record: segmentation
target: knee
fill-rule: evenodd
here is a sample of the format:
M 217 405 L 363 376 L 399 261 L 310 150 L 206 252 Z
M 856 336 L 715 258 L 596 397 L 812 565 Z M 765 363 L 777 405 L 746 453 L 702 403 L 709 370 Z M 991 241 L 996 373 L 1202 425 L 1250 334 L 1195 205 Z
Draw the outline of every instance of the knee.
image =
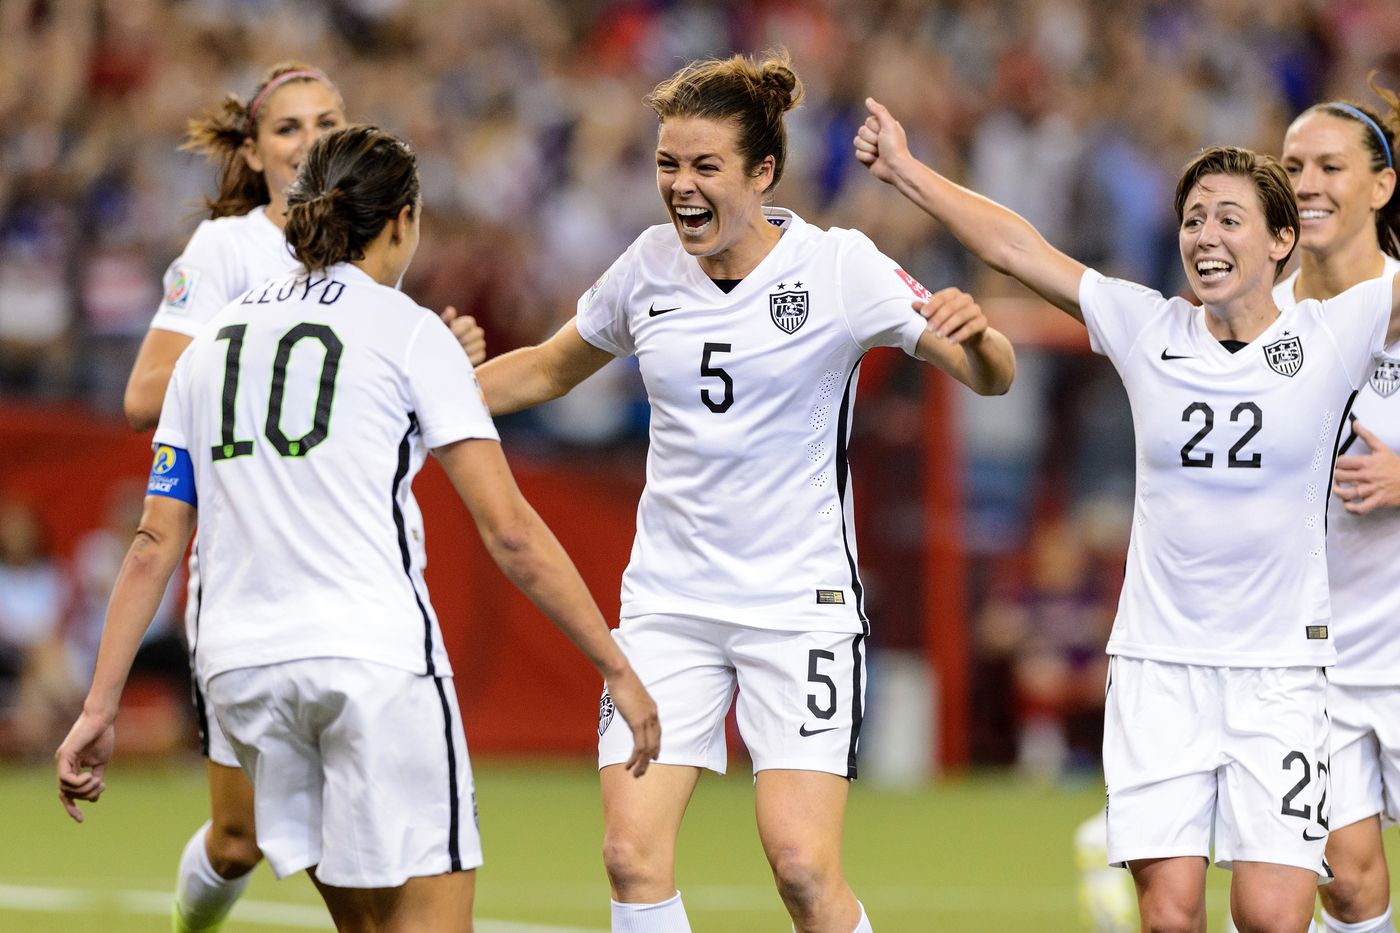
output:
M 1332 881 L 1318 889 L 1320 899 L 1328 914 L 1344 923 L 1357 923 L 1381 915 L 1389 904 L 1389 877 L 1383 865 L 1370 869 L 1340 871 Z
M 620 899 L 629 899 L 640 896 L 645 898 L 654 888 L 668 886 L 671 875 L 667 862 L 657 848 L 629 835 L 609 832 L 605 835 L 603 847 L 603 862 L 611 884 Z
M 212 822 L 207 835 L 207 848 L 210 864 L 221 877 L 232 879 L 240 877 L 251 871 L 263 857 L 257 845 L 254 827 L 239 821 L 225 821 Z
M 1190 905 L 1159 901 L 1155 903 L 1145 902 L 1141 904 L 1142 928 L 1147 933 L 1197 933 L 1205 928 L 1203 910 L 1194 908 Z
M 814 912 L 823 900 L 831 884 L 840 873 L 837 868 L 814 856 L 811 852 L 796 847 L 777 849 L 769 853 L 769 859 L 780 895 L 795 917 Z

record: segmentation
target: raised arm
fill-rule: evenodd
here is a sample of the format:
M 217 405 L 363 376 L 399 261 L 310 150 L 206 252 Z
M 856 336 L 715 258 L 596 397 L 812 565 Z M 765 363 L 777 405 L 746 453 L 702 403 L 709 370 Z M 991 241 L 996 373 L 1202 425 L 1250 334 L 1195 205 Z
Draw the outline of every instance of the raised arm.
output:
M 933 294 L 927 302 L 916 302 L 915 306 L 929 321 L 915 350 L 919 358 L 936 366 L 981 395 L 1000 395 L 1008 391 L 1015 377 L 1015 359 L 1013 346 L 1004 335 L 990 327 L 980 307 L 970 295 L 951 286 Z
M 612 355 L 589 344 L 579 334 L 575 320 L 571 320 L 543 344 L 518 349 L 489 360 L 475 371 L 492 415 L 513 413 L 562 396 L 613 359 Z
M 473 517 L 487 549 L 504 573 L 582 652 L 605 679 L 612 701 L 633 732 L 634 750 L 626 765 L 639 778 L 659 752 L 660 728 L 655 704 L 613 639 L 581 576 L 551 531 L 519 492 L 498 442 L 486 440 L 465 440 L 433 450 Z
M 1079 286 L 1085 266 L 1051 246 L 1029 222 L 1009 209 L 945 178 L 911 155 L 903 127 L 881 104 L 867 97 L 867 106 L 871 114 L 854 139 L 856 157 L 880 180 L 892 185 L 911 201 L 946 226 L 963 245 L 993 269 L 1012 276 L 1055 305 L 1082 322 L 1079 304 Z
M 81 713 L 55 755 L 60 799 L 75 822 L 84 819 L 76 804 L 77 800 L 96 801 L 104 789 L 103 774 L 112 756 L 114 736 L 113 725 L 123 688 L 139 646 L 165 592 L 170 577 L 183 556 L 195 524 L 195 509 L 183 501 L 163 496 L 147 496 L 139 527 L 119 572 L 108 607 L 92 682 Z
M 157 425 L 167 386 L 177 360 L 192 338 L 183 333 L 155 328 L 147 331 L 130 374 L 124 397 L 124 412 L 132 428 L 138 431 L 152 430 Z

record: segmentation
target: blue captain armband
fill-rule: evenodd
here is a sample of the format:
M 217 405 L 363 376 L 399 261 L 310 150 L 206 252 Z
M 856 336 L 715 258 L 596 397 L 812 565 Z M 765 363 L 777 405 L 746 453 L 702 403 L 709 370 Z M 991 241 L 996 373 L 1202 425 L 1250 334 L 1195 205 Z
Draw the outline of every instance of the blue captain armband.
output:
M 165 445 L 157 445 L 148 483 L 147 494 L 174 498 L 197 508 L 197 496 L 191 458 L 185 449 Z

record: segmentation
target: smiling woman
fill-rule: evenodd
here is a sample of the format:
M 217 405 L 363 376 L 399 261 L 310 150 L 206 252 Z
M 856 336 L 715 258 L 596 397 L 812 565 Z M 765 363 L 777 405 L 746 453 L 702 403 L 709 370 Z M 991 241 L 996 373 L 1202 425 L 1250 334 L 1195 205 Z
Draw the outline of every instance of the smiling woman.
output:
M 547 342 L 491 360 L 478 371 L 492 414 L 514 411 L 565 393 L 614 357 L 637 356 L 651 405 L 649 461 L 633 553 L 622 583 L 622 622 L 614 635 L 657 700 L 665 739 L 657 764 L 638 782 L 621 767 L 631 738 L 623 725 L 601 716 L 599 754 L 605 826 L 604 858 L 613 891 L 613 929 L 641 933 L 690 929 L 674 877 L 677 834 L 702 769 L 725 770 L 724 719 L 737 690 L 738 725 L 754 762 L 758 828 L 774 878 L 797 931 L 871 929 L 841 869 L 840 850 L 848 783 L 854 776 L 864 704 L 866 617 L 856 554 L 846 452 L 861 357 L 874 346 L 897 346 L 983 394 L 1005 393 L 1014 375 L 1013 351 L 969 297 L 951 288 L 933 295 L 857 231 L 814 228 L 789 210 L 765 205 L 783 172 L 787 151 L 783 115 L 801 99 L 802 87 L 785 53 L 757 62 L 743 57 L 693 62 L 656 87 L 647 102 L 658 115 L 657 187 L 671 223 L 647 229 L 578 302 L 576 317 Z M 911 305 L 930 298 L 929 326 Z
M 1104 739 L 1109 861 L 1132 869 L 1144 928 L 1204 929 L 1206 860 L 1233 869 L 1231 906 L 1240 929 L 1306 930 L 1319 877 L 1326 877 L 1328 730 L 1324 668 L 1334 663 L 1324 538 L 1331 465 L 1350 404 L 1385 346 L 1400 336 L 1400 282 L 1375 279 L 1325 302 L 1306 300 L 1279 311 L 1270 288 L 1297 239 L 1298 213 L 1285 172 L 1272 158 L 1233 148 L 1207 148 L 1185 168 L 1175 196 L 1182 264 L 1201 306 L 1098 273 L 1055 249 L 1021 216 L 944 178 L 910 155 L 903 127 L 879 103 L 868 101 L 871 115 L 854 140 L 857 159 L 949 228 L 961 242 L 995 269 L 1010 274 L 1086 325 L 1093 349 L 1110 357 L 1125 385 L 1134 417 L 1138 470 L 1133 533 L 1118 612 L 1107 649 L 1112 657 Z

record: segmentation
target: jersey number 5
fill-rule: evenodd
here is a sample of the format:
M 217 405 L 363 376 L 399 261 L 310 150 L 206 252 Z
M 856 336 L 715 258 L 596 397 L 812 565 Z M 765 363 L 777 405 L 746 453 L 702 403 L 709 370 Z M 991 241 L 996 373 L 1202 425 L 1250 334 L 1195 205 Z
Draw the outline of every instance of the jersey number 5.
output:
M 702 401 L 713 413 L 725 413 L 734 403 L 734 387 L 732 377 L 722 368 L 712 365 L 712 353 L 730 353 L 732 344 L 707 342 L 703 346 L 700 374 L 703 377 L 717 377 L 723 385 L 723 394 L 717 401 L 709 388 L 702 388 L 700 393 Z
M 328 437 L 329 421 L 343 344 L 330 328 L 323 324 L 300 323 L 284 334 L 278 342 L 273 368 L 264 435 L 283 457 L 302 457 Z M 311 429 L 299 438 L 288 438 L 281 427 L 284 390 L 291 353 L 296 344 L 305 338 L 320 342 L 324 350 Z M 237 440 L 235 428 L 236 399 L 241 367 L 241 353 L 247 324 L 225 326 L 218 331 L 216 340 L 228 340 L 222 394 L 221 443 L 212 447 L 213 462 L 254 454 L 253 440 Z

